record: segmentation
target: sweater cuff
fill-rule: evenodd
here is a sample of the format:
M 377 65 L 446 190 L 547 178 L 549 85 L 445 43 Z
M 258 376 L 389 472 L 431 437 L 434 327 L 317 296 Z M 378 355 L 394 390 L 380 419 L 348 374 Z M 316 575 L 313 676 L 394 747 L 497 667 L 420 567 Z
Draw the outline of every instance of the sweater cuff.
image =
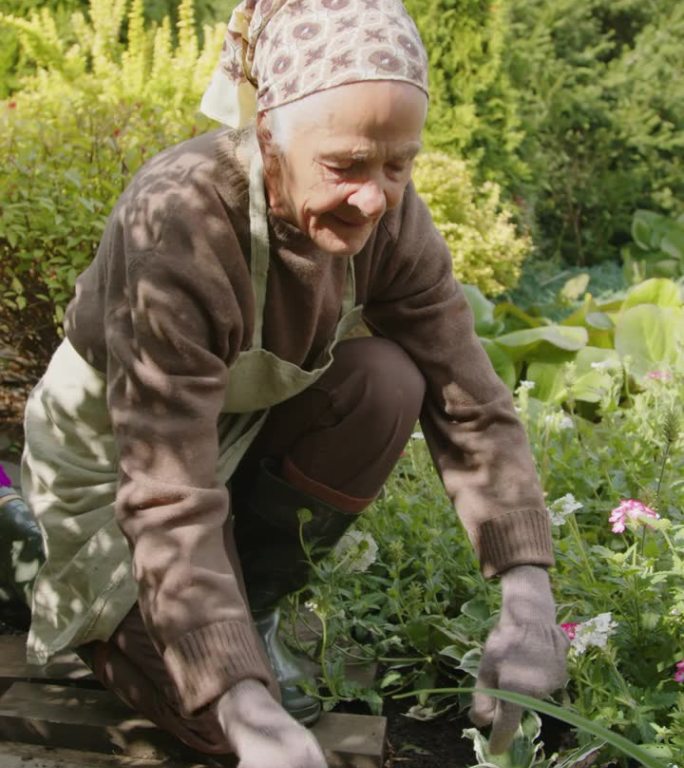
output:
M 182 716 L 189 717 L 210 704 L 238 682 L 247 678 L 258 679 L 273 692 L 277 687 L 259 640 L 251 626 L 238 622 L 222 621 L 202 627 L 185 635 L 164 650 L 165 665 L 178 691 Z
M 486 521 L 478 528 L 478 549 L 482 573 L 487 578 L 491 578 L 516 565 L 529 565 L 552 566 L 554 562 L 553 547 L 549 514 L 545 509 L 522 509 Z

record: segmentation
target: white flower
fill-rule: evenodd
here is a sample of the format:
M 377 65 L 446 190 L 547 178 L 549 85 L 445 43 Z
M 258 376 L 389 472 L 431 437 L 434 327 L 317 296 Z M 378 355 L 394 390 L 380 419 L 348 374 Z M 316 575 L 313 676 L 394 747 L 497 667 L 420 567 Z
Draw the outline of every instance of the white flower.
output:
M 315 614 L 319 614 L 320 608 L 319 604 L 315 600 L 311 599 L 305 602 L 305 608 L 309 611 Z
M 368 533 L 354 530 L 345 533 L 334 548 L 334 556 L 346 572 L 364 572 L 374 563 L 377 557 L 378 547 L 372 535 Z
M 575 424 L 572 418 L 561 410 L 560 410 L 547 414 L 544 418 L 544 424 L 553 430 L 563 430 L 574 429 Z
M 604 360 L 590 363 L 590 365 L 593 370 L 609 370 L 614 369 L 620 367 L 620 362 L 613 358 L 609 358 Z
M 577 654 L 583 654 L 591 646 L 601 648 L 605 648 L 609 637 L 614 633 L 617 628 L 617 623 L 613 621 L 611 612 L 599 614 L 595 617 L 577 625 L 574 638 L 570 644 Z
M 521 380 L 518 386 L 518 390 L 525 390 L 530 391 L 535 388 L 536 385 L 535 382 L 527 380 Z
M 583 504 L 577 501 L 573 495 L 569 493 L 553 501 L 548 510 L 553 525 L 558 526 L 563 525 L 567 517 L 576 511 L 583 508 Z

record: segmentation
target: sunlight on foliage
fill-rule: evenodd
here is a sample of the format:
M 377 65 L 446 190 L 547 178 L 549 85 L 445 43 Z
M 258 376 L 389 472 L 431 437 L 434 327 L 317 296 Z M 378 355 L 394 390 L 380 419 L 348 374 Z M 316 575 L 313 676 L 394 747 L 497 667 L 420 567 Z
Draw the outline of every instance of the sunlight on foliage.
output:
M 107 217 L 132 174 L 154 153 L 214 126 L 196 112 L 200 97 L 218 58 L 223 36 L 223 25 L 205 26 L 202 46 L 194 31 L 193 0 L 182 0 L 175 46 L 168 17 L 161 25 L 144 26 L 142 0 L 134 0 L 127 15 L 125 1 L 91 0 L 89 14 L 73 13 L 68 38 L 59 37 L 54 16 L 45 8 L 26 19 L 0 14 L 0 26 L 12 27 L 38 68 L 25 77 L 23 88 L 0 107 L 0 151 L 5 171 L 0 182 L 0 299 L 0 326 L 9 336 L 11 327 L 17 349 L 52 349 L 66 303 L 72 296 L 75 278 L 91 262 Z M 123 26 L 127 29 L 127 44 L 121 43 Z M 16 324 L 17 311 L 22 313 L 23 323 Z
M 429 207 L 434 221 L 449 246 L 452 256 L 455 276 L 461 281 L 478 286 L 484 293 L 495 295 L 514 286 L 519 276 L 522 262 L 531 249 L 531 240 L 517 233 L 510 210 L 500 201 L 500 187 L 491 181 L 477 187 L 466 162 L 442 153 L 427 153 L 418 157 L 413 176 L 416 188 Z

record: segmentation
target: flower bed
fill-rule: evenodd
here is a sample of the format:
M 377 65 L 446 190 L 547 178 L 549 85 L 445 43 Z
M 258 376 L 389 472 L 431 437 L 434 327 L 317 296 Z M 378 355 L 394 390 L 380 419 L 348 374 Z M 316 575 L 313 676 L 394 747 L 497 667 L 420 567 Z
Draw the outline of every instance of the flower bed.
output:
M 664 767 L 684 764 L 684 600 L 684 480 L 683 422 L 684 374 L 673 369 L 642 378 L 638 387 L 619 364 L 606 372 L 613 380 L 591 420 L 579 416 L 571 402 L 563 406 L 534 399 L 534 387 L 525 382 L 517 389 L 517 408 L 529 433 L 552 520 L 557 560 L 552 576 L 558 607 L 558 618 L 571 641 L 569 685 L 555 700 L 566 709 L 628 738 Z M 392 695 L 450 685 L 472 685 L 483 642 L 495 619 L 500 597 L 497 583 L 486 583 L 479 575 L 470 548 L 433 469 L 421 433 L 416 433 L 383 494 L 358 526 L 366 535 L 355 534 L 343 553 L 321 563 L 309 603 L 326 627 L 314 651 L 324 665 L 325 704 L 330 707 L 345 699 L 362 698 L 376 711 Z M 527 756 L 522 762 L 500 762 L 488 755 L 492 765 L 576 765 L 593 747 L 595 762 L 634 765 L 617 749 L 576 728 L 575 744 L 586 749 L 553 761 L 539 749 L 537 727 L 531 720 L 518 738 Z M 422 693 L 404 703 L 406 715 L 426 721 L 450 710 L 465 710 L 469 699 L 466 694 Z M 383 664 L 384 674 L 373 691 L 361 690 L 341 676 L 341 663 L 350 657 L 375 658 Z

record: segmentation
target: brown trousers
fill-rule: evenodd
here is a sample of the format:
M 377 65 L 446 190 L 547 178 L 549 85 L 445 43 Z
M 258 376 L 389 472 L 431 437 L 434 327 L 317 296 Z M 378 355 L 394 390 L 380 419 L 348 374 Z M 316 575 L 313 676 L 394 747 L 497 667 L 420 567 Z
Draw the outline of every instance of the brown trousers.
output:
M 282 475 L 290 484 L 347 512 L 361 512 L 379 492 L 406 444 L 420 412 L 425 392 L 425 381 L 407 354 L 391 341 L 374 338 L 346 340 L 337 347 L 333 364 L 316 383 L 299 395 L 273 408 L 262 430 L 244 458 L 231 482 L 236 493 L 243 492 L 254 482 L 261 460 L 266 457 L 280 459 Z M 209 753 L 223 753 L 229 751 L 212 707 L 191 719 L 179 715 L 177 693 L 165 669 L 162 658 L 150 639 L 136 605 L 121 623 L 109 641 L 92 643 L 81 649 L 99 681 L 135 710 L 195 749 Z M 224 535 L 227 551 L 235 571 L 241 574 L 231 530 L 225 530 Z

